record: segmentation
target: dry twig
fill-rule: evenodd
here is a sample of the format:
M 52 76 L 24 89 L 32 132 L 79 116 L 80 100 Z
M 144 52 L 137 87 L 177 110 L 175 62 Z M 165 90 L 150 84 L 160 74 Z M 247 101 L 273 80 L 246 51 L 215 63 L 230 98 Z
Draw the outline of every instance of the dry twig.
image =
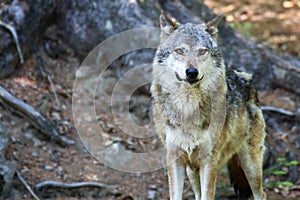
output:
M 272 111 L 276 112 L 289 116 L 295 116 L 296 114 L 288 110 L 284 110 L 286 109 L 270 106 L 261 106 L 261 109 L 264 111 Z
M 22 52 L 20 47 L 17 33 L 14 27 L 0 20 L 0 26 L 2 26 L 8 30 L 12 35 L 14 39 L 17 49 L 20 60 L 20 63 L 23 64 L 24 62 L 24 60 Z
M 39 200 L 40 200 L 39 197 L 38 197 L 27 183 L 25 180 L 17 170 L 16 174 L 17 172 L 17 176 L 18 178 L 26 188 L 29 192 L 34 198 L 34 199 Z
M 47 75 L 48 80 L 51 86 L 51 89 L 54 95 L 54 96 L 56 103 L 56 110 L 60 111 L 61 109 L 61 105 L 57 94 L 53 83 L 51 78 L 50 75 Z
M 114 189 L 118 187 L 114 185 L 108 185 L 103 183 L 97 182 L 82 182 L 68 183 L 64 183 L 55 181 L 47 180 L 49 181 L 45 181 L 38 183 L 35 187 L 35 189 L 39 190 L 46 187 L 50 187 L 63 188 L 70 189 L 84 187 L 97 187 L 99 188 Z

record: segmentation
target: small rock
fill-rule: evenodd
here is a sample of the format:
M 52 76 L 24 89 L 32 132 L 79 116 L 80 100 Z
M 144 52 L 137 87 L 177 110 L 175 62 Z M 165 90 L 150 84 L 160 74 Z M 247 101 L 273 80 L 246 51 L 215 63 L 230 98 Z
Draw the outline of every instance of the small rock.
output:
M 57 176 L 62 177 L 64 175 L 64 171 L 62 167 L 63 166 L 58 166 L 55 171 Z
M 33 136 L 33 134 L 32 133 L 28 133 L 28 132 L 24 134 L 25 138 L 29 140 L 32 140 Z
M 109 123 L 107 124 L 107 128 L 112 129 L 114 128 L 114 125 Z
M 35 147 L 39 147 L 42 146 L 42 142 L 37 138 L 33 138 L 33 142 Z
M 290 9 L 288 8 L 293 8 L 295 5 L 295 3 L 291 1 L 283 1 L 282 6 L 284 7 L 282 8 Z
M 61 117 L 59 113 L 57 112 L 52 112 L 51 114 L 52 118 L 53 116 L 55 120 L 61 120 Z
M 11 141 L 14 143 L 20 142 L 20 140 L 14 136 L 11 136 Z
M 114 142 L 123 142 L 123 139 L 120 137 L 116 136 L 112 136 L 110 139 Z
M 28 132 L 24 134 L 24 138 L 26 142 L 27 142 L 34 145 L 35 147 L 39 147 L 42 146 L 42 142 L 37 138 L 35 136 L 32 132 Z
M 44 169 L 48 171 L 50 171 L 54 170 L 54 167 L 49 165 L 45 165 Z
M 36 158 L 40 155 L 35 151 L 33 151 L 31 154 L 31 156 Z
M 24 174 L 30 172 L 30 169 L 26 168 L 28 167 L 23 167 L 25 168 L 21 169 L 20 173 L 21 171 L 21 174 Z
M 157 190 L 157 185 L 153 184 L 151 184 L 150 186 L 149 184 L 149 188 L 152 190 Z
M 146 198 L 151 199 L 155 199 L 156 195 L 156 191 L 152 190 L 149 190 L 148 193 L 148 197 Z
M 99 123 L 101 128 L 104 128 L 102 129 L 106 128 L 106 124 L 102 121 L 100 119 Z
M 107 20 L 105 26 L 106 29 L 108 30 L 112 30 L 113 26 L 112 22 L 109 20 Z
M 76 155 L 77 153 L 77 151 L 75 150 L 73 150 L 71 151 L 70 152 L 71 155 Z

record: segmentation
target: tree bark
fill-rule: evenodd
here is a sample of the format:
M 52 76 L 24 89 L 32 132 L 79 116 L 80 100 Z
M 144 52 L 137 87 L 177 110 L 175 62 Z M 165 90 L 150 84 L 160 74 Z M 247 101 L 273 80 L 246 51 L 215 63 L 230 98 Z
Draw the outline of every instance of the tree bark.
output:
M 6 148 L 7 148 L 9 139 L 8 134 L 6 129 L 0 121 L 0 197 L 7 198 L 10 196 L 10 193 L 12 189 L 13 184 L 12 186 L 13 179 L 16 169 L 16 164 L 17 163 L 6 160 L 5 156 Z
M 51 24 L 55 23 L 55 20 L 58 19 L 59 12 L 63 10 L 63 7 L 59 6 L 60 4 L 58 0 L 16 0 L 9 3 L 9 2 L 4 3 L 1 9 L 1 20 L 5 23 L 9 24 L 15 27 L 18 33 L 22 51 L 25 57 L 26 58 L 30 57 L 33 52 L 38 44 L 41 37 L 45 31 Z M 17 49 L 13 38 L 11 34 L 6 30 L 2 27 L 0 27 L 0 38 L 3 40 L 0 40 L 0 79 L 8 76 L 20 65 L 20 61 L 18 55 Z

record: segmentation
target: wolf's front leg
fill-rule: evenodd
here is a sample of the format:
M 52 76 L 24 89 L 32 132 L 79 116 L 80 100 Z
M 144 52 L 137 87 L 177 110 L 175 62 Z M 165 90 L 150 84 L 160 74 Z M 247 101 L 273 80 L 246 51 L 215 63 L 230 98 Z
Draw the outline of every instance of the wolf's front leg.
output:
M 200 181 L 199 173 L 198 171 L 194 171 L 188 166 L 187 165 L 186 172 L 188 177 L 193 190 L 195 195 L 195 200 L 200 200 L 201 198 Z
M 171 161 L 170 159 L 167 159 L 168 165 L 167 165 L 169 184 L 169 188 L 170 200 L 182 200 L 183 187 L 184 183 L 185 169 L 185 167 L 179 164 L 177 160 L 173 161 L 175 160 Z
M 215 193 L 216 181 L 217 171 L 216 166 L 213 162 L 209 161 L 206 161 L 200 169 L 200 175 L 201 193 L 201 200 L 213 200 L 214 198 Z

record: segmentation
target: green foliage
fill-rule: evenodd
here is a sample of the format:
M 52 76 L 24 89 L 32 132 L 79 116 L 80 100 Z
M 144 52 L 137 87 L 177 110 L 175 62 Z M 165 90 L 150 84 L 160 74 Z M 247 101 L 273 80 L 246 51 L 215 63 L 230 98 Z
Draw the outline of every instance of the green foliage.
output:
M 298 165 L 298 161 L 295 160 L 291 161 L 285 161 L 287 160 L 283 157 L 279 157 L 278 159 L 277 157 L 277 161 L 276 164 L 272 166 L 264 171 L 265 174 L 269 175 L 273 174 L 274 175 L 286 175 L 287 173 L 287 172 L 282 170 L 282 167 L 288 167 L 296 165 Z
M 291 166 L 298 165 L 298 161 L 295 160 L 285 163 L 286 166 Z
M 253 27 L 252 23 L 248 22 L 237 22 L 233 23 L 230 23 L 230 26 L 235 29 L 239 30 L 241 33 L 247 37 L 253 37 L 252 31 Z
M 291 187 L 295 185 L 291 182 L 287 181 L 271 181 L 267 183 L 264 185 L 272 188 L 275 188 L 282 191 L 286 191 L 288 190 L 287 187 Z
M 285 171 L 280 170 L 278 171 L 274 171 L 273 174 L 276 175 L 286 175 L 288 173 Z
M 282 176 L 288 174 L 288 172 L 282 169 L 285 167 L 288 167 L 298 165 L 298 161 L 295 160 L 291 161 L 285 161 L 287 160 L 283 157 L 278 157 L 277 160 L 276 164 L 272 166 L 266 170 L 264 172 L 265 175 L 274 175 L 276 180 L 270 181 L 266 183 L 264 185 L 272 188 L 277 189 L 281 191 L 288 191 L 288 187 L 290 187 L 294 185 L 294 183 L 287 181 L 281 181 Z

